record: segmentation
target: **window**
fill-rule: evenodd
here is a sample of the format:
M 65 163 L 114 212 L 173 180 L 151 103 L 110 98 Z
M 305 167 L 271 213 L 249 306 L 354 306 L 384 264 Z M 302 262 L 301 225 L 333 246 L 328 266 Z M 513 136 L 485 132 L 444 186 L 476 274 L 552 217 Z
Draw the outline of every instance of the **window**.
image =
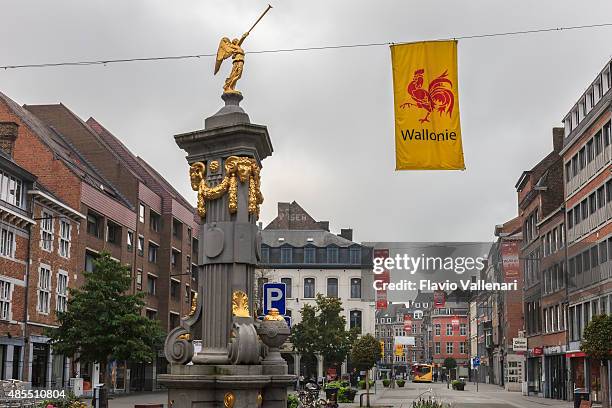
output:
M 171 280 L 171 284 L 170 291 L 171 299 L 177 301 L 179 300 L 180 292 L 180 282 L 173 279 Z
M 304 263 L 308 263 L 308 264 L 317 262 L 316 261 L 316 249 L 313 247 L 305 247 L 304 250 Z
M 61 220 L 60 223 L 59 253 L 61 257 L 70 258 L 71 226 L 69 222 L 65 220 Z
M 350 264 L 360 264 L 361 262 L 361 248 L 357 247 L 352 247 L 354 248 L 350 248 L 350 253 L 349 251 L 350 257 Z
M 0 228 L 0 254 L 5 257 L 14 258 L 15 256 L 15 237 L 14 232 L 9 230 L 5 228 Z
M 139 256 L 143 256 L 144 252 L 144 237 L 139 235 L 138 238 L 138 245 L 137 249 L 138 253 Z
M 12 292 L 11 287 L 11 283 L 0 279 L 0 320 L 11 320 L 11 298 Z
M 327 263 L 332 264 L 338 263 L 338 248 L 336 247 L 328 247 L 327 250 Z
M 358 334 L 362 332 L 362 312 L 359 310 L 354 310 L 350 312 L 350 329 L 357 329 Z
M 292 256 L 293 248 L 291 247 L 281 247 L 281 263 L 284 264 L 288 264 L 292 263 Z
M 461 325 L 460 323 L 460 335 L 463 336 L 467 335 L 467 325 L 462 323 Z
M 128 231 L 127 234 L 127 249 L 130 253 L 131 252 L 133 251 L 134 239 L 134 232 L 132 231 Z
M 107 222 L 107 242 L 117 245 L 120 245 L 121 241 L 121 234 L 122 236 L 121 226 L 109 220 Z
M 142 283 L 143 271 L 142 269 L 138 269 L 136 275 L 136 286 L 137 290 L 142 290 Z
M 57 275 L 56 302 L 56 310 L 59 312 L 65 312 L 67 309 L 68 282 L 68 276 L 67 272 L 59 271 Z
M 446 354 L 453 354 L 454 345 L 455 344 L 451 342 L 447 342 L 446 345 Z
M 50 299 L 51 277 L 51 271 L 46 267 L 41 266 L 39 270 L 38 293 L 37 312 L 48 314 L 50 310 Z
M 268 278 L 264 277 L 259 277 L 257 280 L 257 292 L 260 302 L 263 302 L 263 285 L 267 283 L 268 283 Z
M 4 201 L 8 203 L 17 207 L 23 207 L 24 201 L 22 196 L 23 192 L 22 181 L 13 176 L 6 173 L 0 172 L 0 200 Z
M 336 278 L 328 278 L 327 281 L 327 297 L 333 298 L 337 298 L 338 296 L 338 279 Z
M 315 296 L 315 279 L 313 278 L 305 278 L 304 281 L 304 298 L 314 298 Z
M 446 325 L 446 335 L 448 336 L 453 335 L 453 330 L 452 323 L 451 325 L 450 323 Z
M 139 205 L 139 221 L 140 223 L 144 223 L 145 221 L 145 205 L 141 203 Z
M 173 225 L 172 229 L 173 235 L 175 238 L 180 239 L 182 238 L 182 225 L 183 225 L 180 221 L 175 218 L 173 218 Z
M 460 348 L 459 352 L 461 353 L 459 354 L 467 354 L 466 349 L 466 343 L 462 342 L 460 343 L 459 344 Z
M 86 251 L 85 258 L 85 271 L 90 272 L 94 272 L 95 268 L 94 262 L 97 255 L 89 251 Z
M 350 297 L 354 299 L 360 299 L 361 297 L 361 279 L 359 278 L 352 278 L 350 282 Z
M 46 251 L 51 252 L 53 248 L 53 216 L 49 212 L 43 211 L 41 215 L 41 222 L 40 226 L 41 232 L 41 248 Z
M 435 342 L 435 354 L 440 354 L 441 352 L 441 343 L 439 342 Z
M 439 324 L 435 324 L 435 332 L 434 332 L 436 336 L 440 336 L 441 334 L 441 325 Z
M 180 266 L 180 257 L 181 253 L 178 251 L 174 249 L 172 249 L 171 254 L 171 264 L 173 268 L 181 267 Z
M 147 274 L 147 293 L 150 295 L 156 295 L 156 283 L 157 277 L 151 274 Z
M 180 315 L 176 313 L 172 312 L 170 314 L 170 329 L 173 329 L 179 326 L 180 322 Z
M 292 279 L 290 278 L 281 278 L 281 283 L 284 283 L 286 287 L 286 298 L 292 298 Z
M 269 247 L 265 246 L 262 246 L 261 249 L 261 262 L 264 263 L 269 263 Z
M 88 212 L 87 219 L 87 233 L 95 237 L 100 238 L 100 231 L 101 217 L 98 215 L 91 212 Z
M 148 255 L 148 261 L 151 263 L 157 263 L 158 246 L 150 241 L 149 240 Z
M 146 317 L 151 320 L 156 320 L 157 318 L 157 312 L 156 310 L 148 309 L 146 311 Z
M 151 210 L 150 209 L 149 223 L 150 229 L 153 231 L 158 232 L 160 231 L 161 219 L 160 215 Z

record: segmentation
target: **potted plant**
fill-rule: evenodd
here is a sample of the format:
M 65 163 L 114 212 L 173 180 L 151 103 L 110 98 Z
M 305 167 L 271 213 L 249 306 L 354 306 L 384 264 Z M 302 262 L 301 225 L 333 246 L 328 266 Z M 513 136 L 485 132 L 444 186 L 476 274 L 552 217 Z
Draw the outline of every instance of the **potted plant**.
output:
M 332 401 L 337 401 L 338 397 L 339 391 L 342 387 L 341 383 L 338 381 L 334 381 L 327 383 L 324 390 L 326 395 L 326 399 Z
M 353 388 L 349 387 L 342 387 L 339 389 L 338 396 L 338 402 L 341 403 L 353 403 L 356 395 L 357 394 L 357 390 Z
M 390 383 L 390 380 L 388 379 L 383 379 L 383 382 L 382 380 L 383 385 L 385 388 L 389 387 Z
M 365 380 L 360 380 L 358 383 L 359 390 L 360 389 L 366 389 L 366 384 Z
M 396 382 L 397 386 L 401 388 L 404 387 L 405 383 L 405 380 L 401 379 L 400 379 L 396 380 Z
M 453 389 L 456 390 L 463 391 L 466 383 L 460 380 L 453 380 L 451 384 Z

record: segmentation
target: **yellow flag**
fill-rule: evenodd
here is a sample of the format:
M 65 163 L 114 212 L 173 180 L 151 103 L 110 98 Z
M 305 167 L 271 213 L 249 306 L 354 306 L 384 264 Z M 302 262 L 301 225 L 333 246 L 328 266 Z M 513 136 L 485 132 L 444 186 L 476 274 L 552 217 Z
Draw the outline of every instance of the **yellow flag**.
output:
M 403 345 L 395 345 L 395 355 L 400 357 L 403 356 L 404 352 L 404 350 Z
M 394 95 L 396 161 L 396 170 L 465 170 L 461 136 L 459 108 L 457 62 L 457 41 L 429 41 L 391 46 Z

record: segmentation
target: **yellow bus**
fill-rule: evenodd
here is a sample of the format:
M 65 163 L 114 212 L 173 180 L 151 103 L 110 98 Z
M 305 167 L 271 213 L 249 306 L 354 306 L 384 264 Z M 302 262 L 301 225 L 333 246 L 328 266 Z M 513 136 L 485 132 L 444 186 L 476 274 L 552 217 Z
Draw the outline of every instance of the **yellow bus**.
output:
M 429 382 L 429 383 L 433 382 L 433 365 L 429 364 L 413 364 L 412 369 L 413 378 L 412 381 L 415 382 Z

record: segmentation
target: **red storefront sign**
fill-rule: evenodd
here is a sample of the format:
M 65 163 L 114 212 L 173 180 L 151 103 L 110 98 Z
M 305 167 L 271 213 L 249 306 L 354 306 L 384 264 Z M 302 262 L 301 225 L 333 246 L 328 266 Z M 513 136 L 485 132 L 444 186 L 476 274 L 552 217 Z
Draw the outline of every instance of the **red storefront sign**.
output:
M 535 347 L 534 349 L 533 347 L 532 354 L 534 356 L 541 356 L 543 353 L 543 348 L 541 347 Z
M 404 329 L 405 332 L 407 333 L 411 333 L 412 331 L 412 316 L 408 314 L 406 314 L 403 319 Z
M 582 352 L 570 352 L 565 355 L 569 358 L 577 358 L 586 357 L 586 353 Z

